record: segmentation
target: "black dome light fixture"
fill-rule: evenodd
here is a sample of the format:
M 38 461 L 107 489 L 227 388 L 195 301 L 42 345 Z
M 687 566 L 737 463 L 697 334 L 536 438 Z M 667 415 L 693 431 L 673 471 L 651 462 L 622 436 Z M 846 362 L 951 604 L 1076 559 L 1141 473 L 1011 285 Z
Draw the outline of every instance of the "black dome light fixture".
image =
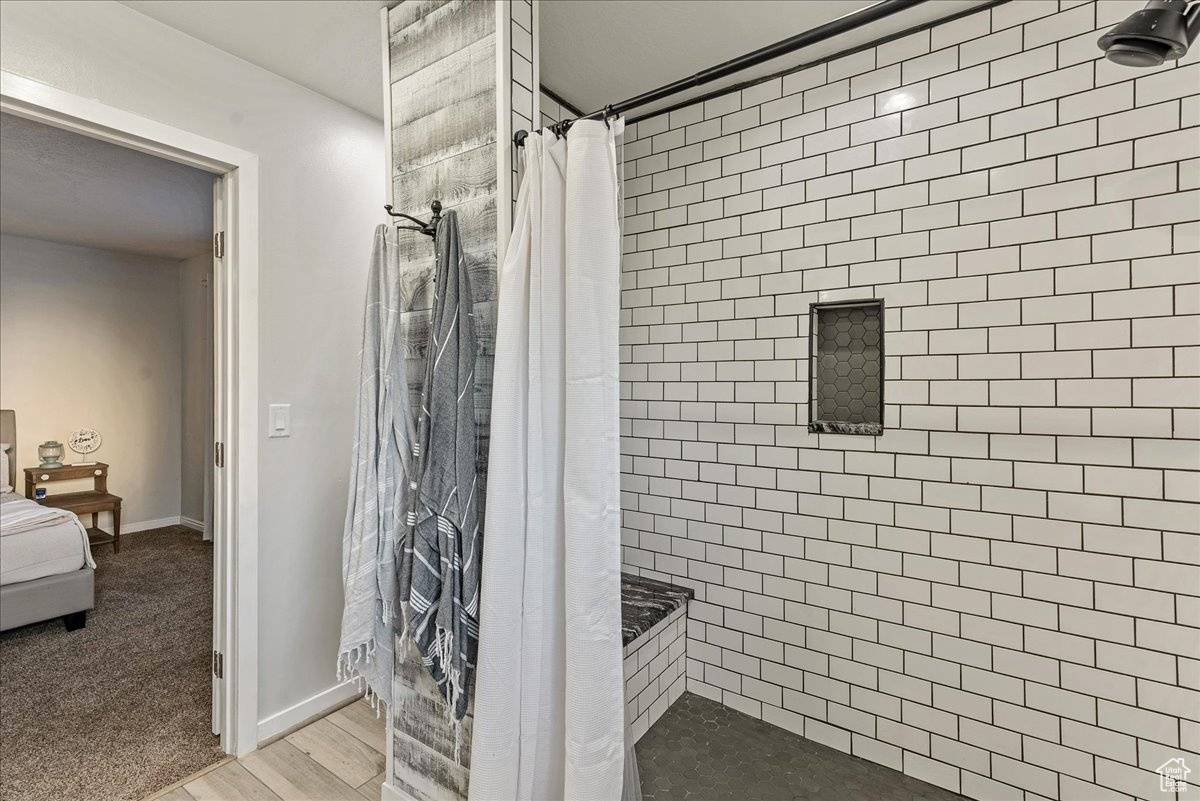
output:
M 1200 33 L 1200 0 L 1189 5 L 1188 0 L 1151 0 L 1144 9 L 1136 12 L 1101 36 L 1097 43 L 1108 59 L 1118 64 L 1133 67 L 1155 67 L 1167 60 L 1174 60 L 1183 56 Z

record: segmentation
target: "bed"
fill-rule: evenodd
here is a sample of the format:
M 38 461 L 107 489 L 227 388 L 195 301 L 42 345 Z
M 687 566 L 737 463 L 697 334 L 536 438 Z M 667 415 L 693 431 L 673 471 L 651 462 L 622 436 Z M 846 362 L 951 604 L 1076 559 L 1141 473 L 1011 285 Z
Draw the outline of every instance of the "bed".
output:
M 94 606 L 94 567 L 84 527 L 73 513 L 42 506 L 17 494 L 14 489 L 17 462 L 15 413 L 11 410 L 0 410 L 0 442 L 7 446 L 2 455 L 7 470 L 0 493 L 0 631 L 61 617 L 69 631 L 86 626 L 86 613 Z

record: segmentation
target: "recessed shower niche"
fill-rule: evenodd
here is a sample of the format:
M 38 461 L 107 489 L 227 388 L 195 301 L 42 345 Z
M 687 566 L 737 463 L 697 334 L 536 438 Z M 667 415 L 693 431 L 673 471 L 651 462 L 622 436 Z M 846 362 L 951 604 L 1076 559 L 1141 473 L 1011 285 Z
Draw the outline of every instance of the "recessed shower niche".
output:
M 878 435 L 882 433 L 884 362 L 883 327 L 884 307 L 881 299 L 828 303 L 813 303 L 810 308 L 809 431 L 827 433 Z

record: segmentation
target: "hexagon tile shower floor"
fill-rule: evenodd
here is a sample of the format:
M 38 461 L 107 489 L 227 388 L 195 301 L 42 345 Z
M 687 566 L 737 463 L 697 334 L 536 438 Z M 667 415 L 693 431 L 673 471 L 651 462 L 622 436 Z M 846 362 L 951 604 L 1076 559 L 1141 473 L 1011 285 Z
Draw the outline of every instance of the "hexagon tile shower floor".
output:
M 644 801 L 864 801 L 963 801 L 963 797 L 872 762 L 832 749 L 694 694 L 686 692 L 636 744 Z

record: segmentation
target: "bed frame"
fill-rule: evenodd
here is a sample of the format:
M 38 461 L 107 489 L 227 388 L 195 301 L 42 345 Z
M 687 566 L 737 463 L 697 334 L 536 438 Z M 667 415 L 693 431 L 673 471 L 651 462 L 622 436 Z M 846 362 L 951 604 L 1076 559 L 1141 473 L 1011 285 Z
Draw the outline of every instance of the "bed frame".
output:
M 94 570 L 86 565 L 81 569 L 72 573 L 50 576 L 0 587 L 0 632 L 29 624 L 62 617 L 67 631 L 82 629 L 86 624 L 87 611 L 94 607 Z M 8 461 L 10 480 L 16 481 L 17 449 L 15 414 L 14 410 L 0 410 L 0 441 L 11 445 L 5 457 Z

